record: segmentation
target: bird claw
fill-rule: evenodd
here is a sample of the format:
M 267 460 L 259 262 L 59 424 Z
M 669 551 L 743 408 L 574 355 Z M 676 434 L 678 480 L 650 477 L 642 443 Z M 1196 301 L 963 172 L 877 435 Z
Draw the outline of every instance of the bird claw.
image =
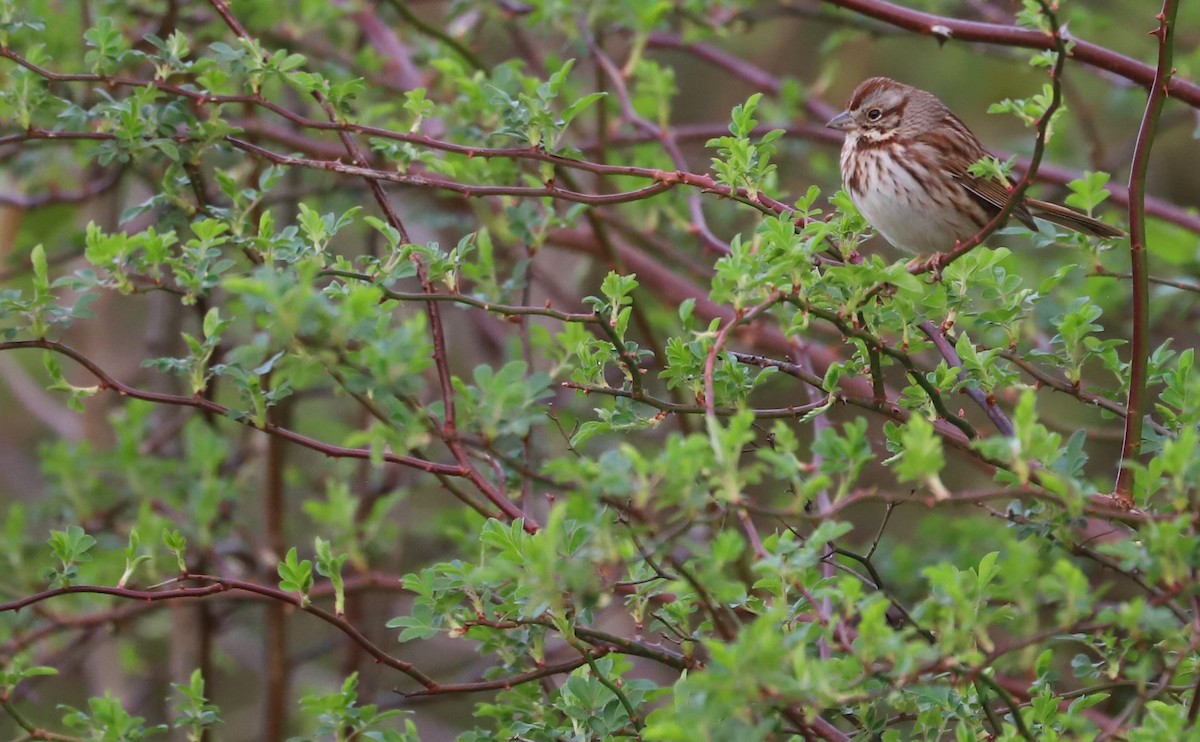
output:
M 906 268 L 911 274 L 930 273 L 934 282 L 939 282 L 941 279 L 941 271 L 943 264 L 944 254 L 940 252 L 936 252 L 927 258 L 914 258 L 906 264 Z

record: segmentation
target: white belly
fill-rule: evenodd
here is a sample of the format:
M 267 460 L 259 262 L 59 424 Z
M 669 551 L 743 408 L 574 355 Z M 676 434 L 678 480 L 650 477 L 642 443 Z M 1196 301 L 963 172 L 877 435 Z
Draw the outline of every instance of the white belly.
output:
M 968 200 L 966 204 L 971 213 L 966 213 L 952 204 L 952 196 L 961 199 L 965 195 L 947 173 L 935 173 L 931 179 L 920 158 L 906 157 L 902 167 L 890 150 L 881 148 L 860 153 L 856 177 L 848 177 L 847 151 L 852 146 L 849 137 L 842 153 L 842 169 L 848 194 L 865 219 L 892 245 L 909 253 L 924 254 L 952 249 L 956 241 L 968 239 L 977 232 L 981 210 L 978 205 Z M 942 183 L 942 188 L 930 187 L 934 183 Z M 947 186 L 959 192 L 947 191 Z

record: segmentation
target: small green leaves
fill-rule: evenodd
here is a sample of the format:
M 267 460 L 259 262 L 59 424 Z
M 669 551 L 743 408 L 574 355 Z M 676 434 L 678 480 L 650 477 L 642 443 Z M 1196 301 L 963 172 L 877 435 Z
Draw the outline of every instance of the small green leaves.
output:
M 26 32 L 42 33 L 45 29 L 45 23 L 39 18 L 31 14 L 28 5 L 14 0 L 3 0 L 0 4 L 0 47 L 7 47 L 13 35 L 22 35 Z
M 398 635 L 398 641 L 402 643 L 418 639 L 428 639 L 437 635 L 442 629 L 442 621 L 440 616 L 435 616 L 432 609 L 428 604 L 421 603 L 413 606 L 412 611 L 409 615 L 396 617 L 386 622 L 385 627 L 402 629 Z
M 812 447 L 813 452 L 820 457 L 819 472 L 826 477 L 826 481 L 831 480 L 837 484 L 833 495 L 835 501 L 845 496 L 858 481 L 863 469 L 875 457 L 867 434 L 868 424 L 866 418 L 860 417 L 838 429 L 833 426 L 825 426 L 819 429 Z
M 194 62 L 188 59 L 191 54 L 190 45 L 186 35 L 177 29 L 171 33 L 165 41 L 154 34 L 147 34 L 145 40 L 158 50 L 159 54 L 152 58 L 156 73 L 154 78 L 165 81 L 175 74 L 180 74 L 192 70 L 195 66 Z
M 152 560 L 151 555 L 140 552 L 140 540 L 137 529 L 130 530 L 128 545 L 125 554 L 125 569 L 117 584 L 118 587 L 125 587 L 128 582 L 132 577 L 137 568 L 141 565 Z
M 412 118 L 412 122 L 409 127 L 408 131 L 414 133 L 420 130 L 423 120 L 433 114 L 436 105 L 427 98 L 427 92 L 425 88 L 416 88 L 405 93 L 403 108 Z
M 1035 0 L 1021 0 L 1021 9 L 1017 11 L 1015 19 L 1018 25 L 1027 28 L 1038 30 L 1047 33 L 1054 31 L 1050 26 L 1050 20 L 1044 11 L 1042 4 Z
M 316 90 L 313 77 L 297 71 L 308 61 L 301 54 L 289 54 L 286 50 L 266 51 L 257 39 L 243 37 L 238 39 L 236 47 L 222 42 L 214 42 L 208 47 L 217 63 L 245 76 L 248 87 L 257 94 L 267 82 L 276 79 L 283 79 L 309 92 Z M 326 90 L 329 100 L 340 110 L 345 110 L 345 96 L 333 96 L 332 90 Z
M 45 317 L 45 309 L 49 309 L 52 299 L 49 293 L 50 287 L 46 257 L 44 247 L 40 243 L 31 250 L 30 261 L 33 271 L 33 298 L 27 305 L 27 314 L 31 322 L 31 334 L 35 337 L 41 337 L 45 335 L 48 323 Z
M 641 59 L 635 68 L 632 83 L 632 102 L 635 110 L 642 116 L 652 121 L 662 129 L 670 125 L 672 99 L 679 93 L 676 81 L 676 73 L 673 67 L 660 64 L 650 59 Z M 651 2 L 637 3 L 640 9 L 652 4 Z
M 43 366 L 48 378 L 47 390 L 65 392 L 69 395 L 67 406 L 75 412 L 82 412 L 84 399 L 100 392 L 100 386 L 77 386 L 69 382 L 64 375 L 57 355 L 49 350 L 42 354 Z
M 19 655 L 0 668 L 0 698 L 10 698 L 13 691 L 22 681 L 32 678 L 58 675 L 58 670 L 49 666 L 28 665 L 28 659 L 21 655 Z
M 134 716 L 127 711 L 119 700 L 109 691 L 102 696 L 95 696 L 89 699 L 87 711 L 78 710 L 63 706 L 68 711 L 63 717 L 63 723 L 69 728 L 75 730 L 88 739 L 99 740 L 119 740 L 123 742 L 138 742 L 152 736 L 161 734 L 169 730 L 166 725 L 147 726 L 143 717 Z
M 185 731 L 187 742 L 201 742 L 208 730 L 221 722 L 218 708 L 205 697 L 205 680 L 199 669 L 195 669 L 190 675 L 187 683 L 171 683 L 177 697 L 173 698 L 175 710 L 172 726 Z
M 487 365 L 477 366 L 474 371 L 474 384 L 469 386 L 456 378 L 455 385 L 460 395 L 462 408 L 471 422 L 470 427 L 476 429 L 489 441 L 506 436 L 522 437 L 545 417 L 537 404 L 550 394 L 550 378 L 543 373 L 530 373 L 524 361 L 513 361 L 496 370 Z
M 973 163 L 968 167 L 968 171 L 972 176 L 982 179 L 994 179 L 1004 183 L 1011 182 L 1012 168 L 1016 161 L 1016 156 L 1011 157 L 1003 163 L 993 156 L 989 155 L 978 161 Z
M 575 60 L 567 60 L 545 81 L 539 83 L 535 78 L 519 77 L 509 66 L 496 69 L 490 89 L 491 103 L 503 118 L 504 126 L 496 133 L 520 139 L 533 148 L 555 152 L 559 150 L 561 138 L 571 121 L 593 104 L 605 97 L 607 93 L 597 92 L 574 97 L 573 102 L 564 107 L 561 114 L 554 112 L 555 105 L 567 89 L 569 76 Z
M 636 710 L 645 700 L 646 692 L 654 685 L 645 680 L 624 679 L 614 672 L 617 663 L 611 656 L 596 660 L 570 674 L 559 692 L 554 705 L 593 739 L 617 739 L 631 724 L 636 728 L 640 727 L 640 721 L 636 716 Z M 620 663 L 628 670 L 629 662 Z M 634 710 L 635 716 L 631 718 L 629 711 Z
M 317 560 L 316 569 L 319 574 L 330 579 L 334 589 L 335 601 L 335 614 L 341 616 L 345 613 L 345 591 L 342 570 L 350 555 L 344 554 L 334 555 L 329 542 L 317 536 L 315 540 L 315 551 Z
M 718 181 L 735 189 L 745 189 L 750 199 L 755 199 L 759 191 L 772 187 L 774 183 L 773 177 L 776 166 L 769 161 L 775 150 L 774 143 L 784 132 L 780 129 L 773 130 L 764 135 L 757 143 L 751 143 L 750 136 L 758 124 L 753 115 L 762 97 L 762 93 L 755 93 L 744 103 L 734 107 L 729 128 L 732 135 L 710 139 L 705 146 L 718 148 L 718 156 L 712 159 L 713 168 L 718 177 Z
M 280 577 L 279 586 L 281 590 L 300 594 L 300 607 L 307 607 L 310 602 L 308 594 L 314 583 L 312 562 L 308 560 L 298 560 L 296 547 L 291 547 L 287 553 L 283 562 L 279 563 L 277 570 Z
M 331 239 L 339 232 L 354 222 L 354 217 L 361 209 L 357 207 L 353 207 L 339 216 L 330 213 L 326 214 L 319 214 L 304 203 L 300 203 L 297 220 L 302 232 L 308 240 L 312 251 L 317 253 L 322 252 L 327 248 Z
M 1073 383 L 1078 383 L 1082 377 L 1084 364 L 1093 357 L 1115 353 L 1115 348 L 1122 343 L 1118 340 L 1101 340 L 1093 336 L 1103 329 L 1096 321 L 1102 316 L 1102 310 L 1091 301 L 1087 296 L 1075 298 L 1065 313 L 1054 320 L 1059 332 L 1051 340 L 1051 346 L 1062 350 L 1068 376 Z
M 130 50 L 130 43 L 116 26 L 113 18 L 107 15 L 101 15 L 97 20 L 95 25 L 84 32 L 84 39 L 89 50 L 85 55 L 84 60 L 92 72 L 99 74 L 111 74 L 130 56 L 139 54 Z
M 149 359 L 143 362 L 144 366 L 157 368 L 161 371 L 172 371 L 188 377 L 190 389 L 197 396 L 205 390 L 213 373 L 209 363 L 213 353 L 219 344 L 223 333 L 231 323 L 221 318 L 219 307 L 212 307 L 206 313 L 202 322 L 203 339 L 199 339 L 186 332 L 181 334 L 190 354 L 184 358 L 171 358 Z
M 58 567 L 51 575 L 54 587 L 69 587 L 78 577 L 78 564 L 91 562 L 93 557 L 89 552 L 96 543 L 96 539 L 86 534 L 80 526 L 72 525 L 61 531 L 52 531 L 48 542 L 52 553 L 58 562 Z
M 761 467 L 756 464 L 744 464 L 741 460 L 742 450 L 752 439 L 753 414 L 748 410 L 742 410 L 723 421 L 713 416 L 706 416 L 705 421 L 716 472 L 714 474 L 715 496 L 727 503 L 736 504 L 742 502 L 744 487 L 759 480 Z
M 1028 98 L 1018 99 L 1007 99 L 989 106 L 988 113 L 1006 113 L 1014 115 L 1031 127 L 1037 126 L 1049 108 L 1053 97 L 1053 87 L 1048 83 L 1043 86 L 1042 91 Z M 1047 128 L 1047 140 L 1054 130 L 1054 125 L 1058 118 L 1066 112 L 1065 106 L 1061 105 L 1054 111 L 1050 124 Z
M 1014 431 L 1013 437 L 997 446 L 997 454 L 1010 461 L 1015 479 L 1022 484 L 1029 482 L 1034 470 L 1043 462 L 1051 463 L 1064 453 L 1060 451 L 1062 436 L 1051 431 L 1038 421 L 1036 407 L 1036 392 L 1031 389 L 1023 389 L 1012 416 Z M 1049 472 L 1044 470 L 1038 473 L 1042 485 L 1052 491 L 1062 491 L 1062 484 Z M 1007 477 L 1007 473 L 998 475 Z
M 45 118 L 46 110 L 53 99 L 47 88 L 47 81 L 42 77 L 25 68 L 19 68 L 8 73 L 9 77 L 4 88 L 0 90 L 0 119 L 7 118 L 14 120 L 17 125 L 23 129 L 33 128 L 35 122 Z M 0 37 L 5 34 L 0 27 Z
M 1067 183 L 1072 193 L 1065 198 L 1066 204 L 1084 211 L 1089 214 L 1109 197 L 1109 192 L 1105 187 L 1110 179 L 1109 173 L 1086 171 L 1082 177 Z
M 175 558 L 176 562 L 176 566 L 181 574 L 187 574 L 186 553 L 186 539 L 178 530 L 168 529 L 164 529 L 162 533 L 162 540 L 164 545 Z
M 631 295 L 633 291 L 638 285 L 636 274 L 630 275 L 622 275 L 610 271 L 601 284 L 601 291 L 604 297 L 604 302 L 591 297 L 584 300 L 599 312 L 602 308 L 607 312 L 609 325 L 614 328 L 618 337 L 623 338 L 628 325 L 630 306 L 633 302 Z
M 417 729 L 411 720 L 406 720 L 403 733 L 382 725 L 385 722 L 412 712 L 402 710 L 380 711 L 375 704 L 360 704 L 358 696 L 358 673 L 353 673 L 343 681 L 339 692 L 328 694 L 313 693 L 301 698 L 300 705 L 306 716 L 312 717 L 316 722 L 313 740 L 376 740 L 380 742 L 419 742 Z
M 946 464 L 941 440 L 937 435 L 932 424 L 921 415 L 912 414 L 902 428 L 888 422 L 887 428 L 889 447 L 897 453 L 883 463 L 892 466 L 899 482 L 917 482 L 925 484 L 936 499 L 946 499 L 951 495 L 940 480 L 939 473 Z
M 1164 386 L 1157 408 L 1171 427 L 1177 430 L 1186 425 L 1194 425 L 1200 419 L 1200 374 L 1195 371 L 1195 348 L 1189 348 L 1180 352 L 1175 362 L 1161 371 L 1159 375 Z
M 961 333 L 955 343 L 955 350 L 961 362 L 961 369 L 971 381 L 976 382 L 984 391 L 990 393 L 1002 381 L 1008 381 L 1010 377 L 1004 374 L 1002 368 L 998 362 L 1002 351 L 997 348 L 989 348 L 982 351 L 978 350 L 965 333 Z

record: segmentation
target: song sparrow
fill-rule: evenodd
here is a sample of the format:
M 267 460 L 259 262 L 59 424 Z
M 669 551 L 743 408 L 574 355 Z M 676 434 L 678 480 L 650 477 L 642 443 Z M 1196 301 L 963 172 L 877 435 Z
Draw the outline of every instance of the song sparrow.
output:
M 973 237 L 1007 202 L 1010 184 L 994 179 L 973 177 L 967 169 L 989 154 L 971 131 L 935 95 L 881 76 L 864 80 L 853 93 L 846 110 L 827 122 L 829 127 L 847 132 L 839 160 L 845 189 L 866 220 L 893 245 L 905 251 L 918 254 L 954 248 L 955 243 Z M 1026 226 L 1036 230 L 1034 215 L 1083 234 L 1109 238 L 1124 236 L 1124 231 L 1064 206 L 1026 197 L 1010 213 Z

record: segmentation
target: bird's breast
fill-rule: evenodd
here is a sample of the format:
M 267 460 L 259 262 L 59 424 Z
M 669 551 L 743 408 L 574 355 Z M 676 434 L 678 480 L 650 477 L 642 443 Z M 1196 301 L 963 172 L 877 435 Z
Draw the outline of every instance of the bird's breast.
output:
M 851 199 L 867 221 L 894 246 L 910 253 L 928 253 L 952 248 L 955 241 L 970 237 L 987 218 L 973 201 L 967 198 L 961 186 L 932 158 L 919 147 L 909 147 L 897 142 L 865 148 L 848 139 L 841 154 L 841 167 L 844 185 Z

